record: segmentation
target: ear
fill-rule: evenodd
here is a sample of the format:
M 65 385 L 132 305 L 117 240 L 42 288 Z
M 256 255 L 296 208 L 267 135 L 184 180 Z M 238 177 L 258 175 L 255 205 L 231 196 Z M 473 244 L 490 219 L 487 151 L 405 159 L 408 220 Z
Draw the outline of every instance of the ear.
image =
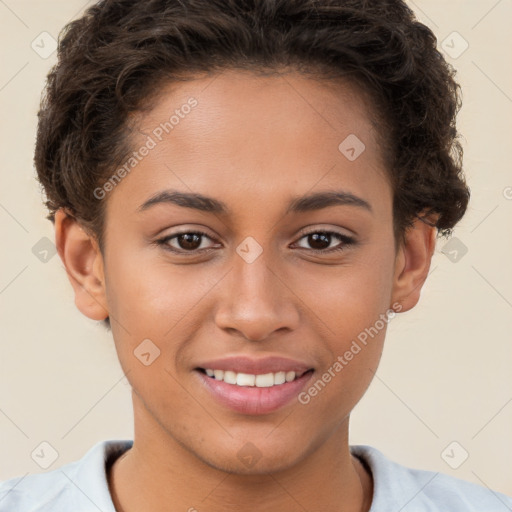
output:
M 404 312 L 413 308 L 418 302 L 420 297 L 420 293 L 429 271 L 433 254 L 435 249 L 437 229 L 429 223 L 435 224 L 436 217 L 428 217 L 425 223 L 419 219 L 415 220 L 412 227 L 407 230 L 405 243 L 399 248 L 396 257 L 393 284 L 392 302 L 400 303 L 401 307 L 400 312 Z
M 55 214 L 55 230 L 56 246 L 60 257 L 64 265 L 75 294 L 75 303 L 78 309 L 86 316 L 94 320 L 104 320 L 108 315 L 105 286 L 103 258 L 95 237 L 87 233 L 79 222 L 68 212 L 61 207 Z

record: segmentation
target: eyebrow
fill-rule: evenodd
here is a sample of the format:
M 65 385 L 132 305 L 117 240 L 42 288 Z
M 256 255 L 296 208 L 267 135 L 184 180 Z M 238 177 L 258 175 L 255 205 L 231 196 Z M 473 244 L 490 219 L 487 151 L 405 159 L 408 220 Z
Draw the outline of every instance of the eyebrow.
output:
M 138 207 L 138 211 L 142 212 L 157 204 L 174 204 L 178 206 L 208 212 L 224 215 L 228 215 L 230 210 L 228 206 L 220 200 L 197 193 L 182 192 L 174 190 L 165 190 L 155 194 Z M 347 191 L 325 191 L 303 196 L 292 198 L 285 213 L 300 213 L 318 210 L 331 206 L 348 205 L 364 209 L 373 214 L 372 206 L 365 200 Z

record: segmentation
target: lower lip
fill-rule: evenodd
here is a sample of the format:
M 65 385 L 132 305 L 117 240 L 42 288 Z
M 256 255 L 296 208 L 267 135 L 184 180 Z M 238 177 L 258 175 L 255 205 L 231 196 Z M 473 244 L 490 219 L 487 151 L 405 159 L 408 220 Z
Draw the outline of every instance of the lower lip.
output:
M 236 385 L 212 378 L 199 370 L 195 370 L 215 399 L 221 404 L 237 412 L 252 415 L 266 414 L 275 411 L 289 402 L 300 393 L 314 373 L 310 371 L 291 382 L 262 388 Z

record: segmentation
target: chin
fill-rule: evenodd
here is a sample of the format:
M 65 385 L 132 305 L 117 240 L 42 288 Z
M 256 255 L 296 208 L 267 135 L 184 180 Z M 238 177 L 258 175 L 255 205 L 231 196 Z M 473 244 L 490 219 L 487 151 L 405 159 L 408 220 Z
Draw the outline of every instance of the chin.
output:
M 196 456 L 209 466 L 224 472 L 242 475 L 265 475 L 286 470 L 299 462 L 305 455 L 303 451 L 303 445 L 293 446 L 284 446 L 281 441 L 279 444 L 270 442 L 263 434 L 259 440 L 249 441 L 237 441 L 230 437 L 225 446 L 218 442 L 210 444 L 218 448 L 212 453 L 203 453 L 195 451 Z M 233 449 L 234 445 L 238 448 Z
M 205 463 L 214 468 L 224 472 L 239 475 L 256 476 L 258 475 L 267 477 L 269 473 L 277 473 L 286 470 L 295 465 L 296 461 L 283 458 L 278 455 L 273 457 L 270 459 L 263 456 L 253 464 L 247 464 L 239 459 L 236 453 L 232 457 L 228 458 L 224 457 L 221 459 L 217 456 L 215 460 L 207 460 L 203 459 Z

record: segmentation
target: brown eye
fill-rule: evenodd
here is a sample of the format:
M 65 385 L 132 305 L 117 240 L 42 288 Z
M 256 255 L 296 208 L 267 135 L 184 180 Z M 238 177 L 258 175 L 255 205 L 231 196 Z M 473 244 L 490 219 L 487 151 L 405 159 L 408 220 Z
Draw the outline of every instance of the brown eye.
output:
M 201 235 L 194 233 L 185 233 L 179 235 L 175 237 L 177 242 L 181 249 L 190 250 L 194 250 L 199 248 L 201 244 Z
M 316 231 L 304 234 L 300 240 L 306 239 L 307 242 L 310 247 L 301 247 L 303 248 L 318 252 L 332 252 L 344 250 L 347 246 L 355 243 L 354 239 L 345 235 L 336 232 L 324 231 Z M 339 243 L 333 247 L 329 247 L 334 240 L 337 240 L 343 243 Z
M 328 249 L 331 242 L 331 235 L 324 233 L 315 233 L 307 235 L 308 242 L 313 249 L 322 250 Z
M 158 245 L 162 245 L 167 249 L 173 252 L 180 253 L 197 253 L 207 249 L 210 247 L 204 247 L 202 242 L 206 239 L 204 238 L 212 240 L 210 236 L 203 232 L 193 231 L 187 231 L 170 235 L 156 241 Z

